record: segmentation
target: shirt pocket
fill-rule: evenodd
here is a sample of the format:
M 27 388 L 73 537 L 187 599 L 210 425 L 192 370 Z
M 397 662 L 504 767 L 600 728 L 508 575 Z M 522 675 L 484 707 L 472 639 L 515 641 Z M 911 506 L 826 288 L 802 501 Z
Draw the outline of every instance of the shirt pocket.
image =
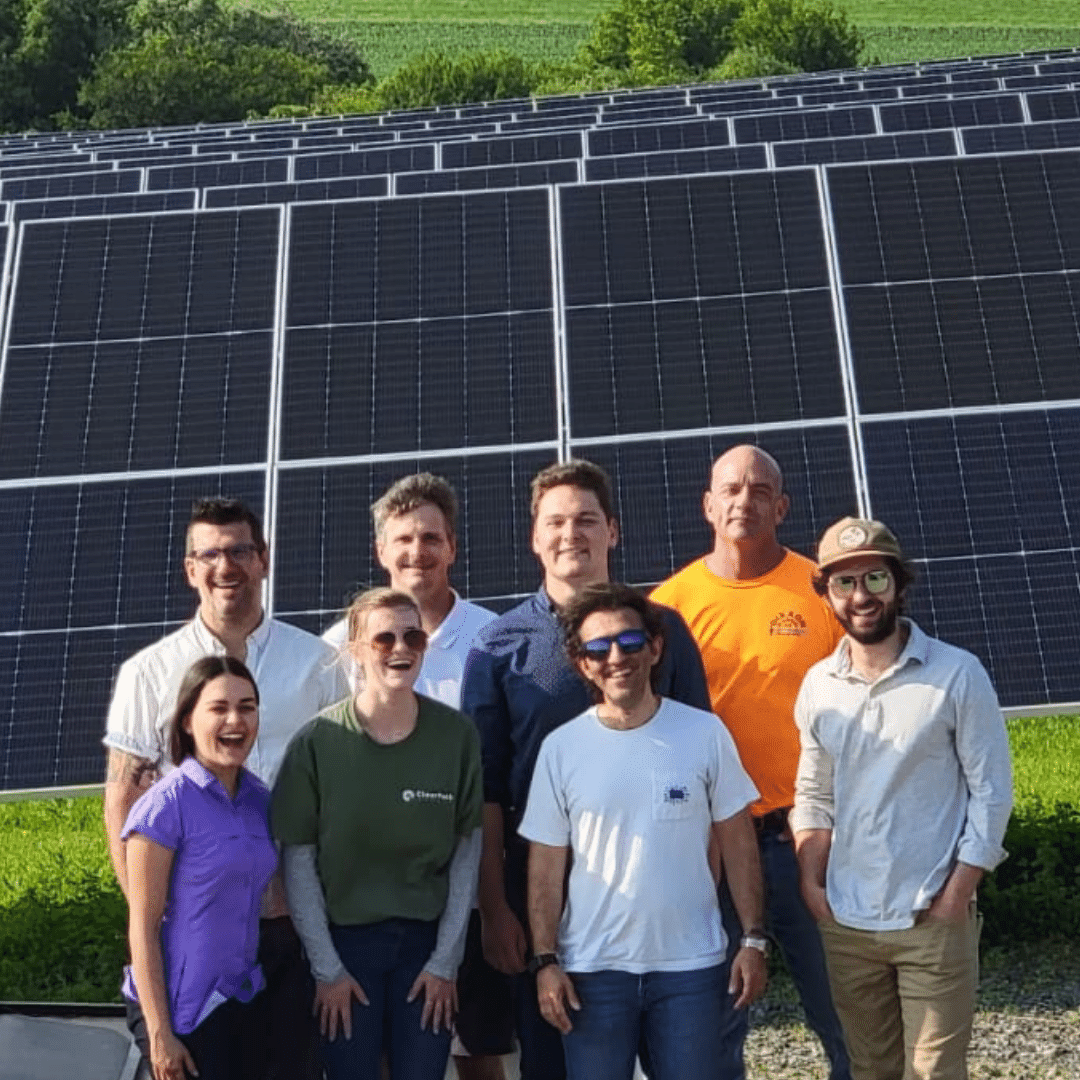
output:
M 676 770 L 658 769 L 652 772 L 652 797 L 653 819 L 657 821 L 670 821 L 686 819 L 693 814 L 693 787 L 690 774 Z

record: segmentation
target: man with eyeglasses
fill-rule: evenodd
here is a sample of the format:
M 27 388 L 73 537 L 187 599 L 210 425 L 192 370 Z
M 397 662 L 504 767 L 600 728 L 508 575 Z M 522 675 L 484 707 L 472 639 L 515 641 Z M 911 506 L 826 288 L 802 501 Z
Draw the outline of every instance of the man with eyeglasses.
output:
M 993 687 L 981 663 L 970 653 L 930 637 L 901 612 L 912 574 L 894 534 L 880 522 L 848 517 L 828 528 L 819 543 L 814 589 L 827 600 L 847 634 L 833 653 L 810 669 L 798 695 L 795 712 L 802 742 L 792 819 L 805 899 L 821 928 L 835 1003 L 843 1021 L 855 1080 L 885 1080 L 909 1075 L 924 1080 L 964 1080 L 976 992 L 979 922 L 974 898 L 979 880 L 1005 857 L 1002 843 L 1012 804 L 1011 767 L 1006 729 Z
M 465 663 L 476 634 L 496 617 L 491 611 L 461 598 L 450 584 L 450 571 L 457 555 L 458 496 L 448 481 L 427 472 L 400 477 L 371 507 L 377 561 L 388 574 L 391 588 L 413 597 L 429 638 L 414 690 L 456 709 L 460 708 Z M 501 1056 L 513 1050 L 513 1021 L 510 1006 L 510 990 L 506 976 L 492 968 L 483 957 L 479 914 L 474 912 L 468 930 L 465 955 L 458 977 L 458 1014 L 451 1051 L 460 1080 L 504 1080 Z M 323 639 L 340 650 L 348 640 L 347 620 L 341 619 L 324 632 Z
M 748 808 L 758 793 L 741 765 L 732 737 L 710 712 L 660 697 L 655 687 L 664 645 L 662 610 L 626 585 L 607 583 L 588 586 L 562 608 L 567 654 L 595 700 L 594 706 L 547 736 L 540 751 L 519 833 L 530 841 L 528 907 L 540 1010 L 545 1020 L 562 1034 L 569 1080 L 631 1080 L 639 1047 L 646 1046 L 652 1080 L 725 1080 L 717 1016 L 729 995 L 740 1010 L 760 995 L 766 983 L 765 940 L 760 936 L 763 896 L 757 848 Z M 729 969 L 717 893 L 720 858 L 745 929 Z
M 582 713 L 591 704 L 588 691 L 565 655 L 558 612 L 588 585 L 608 581 L 608 555 L 619 539 L 610 479 L 601 467 L 580 459 L 550 465 L 535 476 L 531 484 L 532 548 L 544 572 L 539 591 L 479 631 L 466 668 L 461 708 L 475 720 L 480 730 L 485 789 L 484 843 L 479 890 L 485 956 L 498 970 L 515 975 L 515 1000 L 522 1080 L 562 1080 L 566 1074 L 559 1033 L 543 1019 L 538 1007 L 534 974 L 527 971 L 531 951 L 526 931 L 526 866 L 529 846 L 517 833 L 539 749 L 545 735 Z M 697 649 L 681 617 L 663 608 L 665 651 L 656 680 L 660 694 L 699 708 L 708 708 L 708 690 Z
M 832 1002 L 819 932 L 799 892 L 798 868 L 787 819 L 793 801 L 799 742 L 793 715 L 794 702 L 806 670 L 833 650 L 842 633 L 829 608 L 810 586 L 815 564 L 780 544 L 777 533 L 790 507 L 778 462 L 762 448 L 739 444 L 716 459 L 703 500 L 703 512 L 714 533 L 713 548 L 653 590 L 652 598 L 681 612 L 699 646 L 709 683 L 712 709 L 731 731 L 743 763 L 760 794 L 752 809 L 766 886 L 766 928 L 780 947 L 800 997 L 808 1025 L 819 1038 L 829 1060 L 829 1080 L 851 1080 L 841 1024 Z M 749 1022 L 747 1011 L 729 1011 L 719 1020 L 724 1029 L 724 1055 L 738 1078 L 744 1076 L 743 1049 Z M 722 896 L 729 940 L 735 940 L 737 926 L 730 903 Z
M 119 836 L 132 804 L 159 774 L 169 770 L 169 727 L 179 685 L 190 665 L 205 655 L 231 655 L 244 662 L 255 676 L 260 692 L 260 731 L 245 765 L 269 786 L 273 783 L 289 740 L 300 727 L 326 707 L 348 696 L 348 685 L 334 651 L 320 639 L 286 623 L 264 617 L 261 588 L 269 567 L 268 550 L 258 517 L 238 499 L 208 498 L 195 503 L 187 529 L 184 566 L 187 582 L 198 594 L 199 606 L 193 618 L 182 627 L 130 657 L 118 671 L 103 741 L 108 750 L 104 803 L 105 826 L 113 867 L 122 889 L 127 893 L 124 845 Z M 260 931 L 260 957 L 270 997 L 271 1077 L 319 1077 L 317 1030 L 310 1019 L 313 984 L 286 907 L 280 879 L 275 876 L 264 898 Z

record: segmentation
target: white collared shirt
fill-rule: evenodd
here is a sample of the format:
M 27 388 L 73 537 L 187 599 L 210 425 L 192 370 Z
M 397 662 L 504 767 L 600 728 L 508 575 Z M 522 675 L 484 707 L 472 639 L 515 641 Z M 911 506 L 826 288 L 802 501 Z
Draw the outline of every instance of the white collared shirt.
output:
M 958 861 L 990 871 L 1005 857 L 1002 842 L 1012 806 L 1012 780 L 1008 739 L 1001 710 L 987 673 L 974 655 L 926 635 L 909 619 L 910 638 L 892 667 L 870 682 L 852 668 L 847 638 L 808 672 L 796 700 L 795 714 L 802 745 L 790 823 L 792 830 L 823 829 L 833 832 L 826 873 L 827 898 L 838 923 L 864 930 L 898 930 L 913 926 L 917 912 L 928 907 Z
M 455 709 L 460 709 L 461 693 L 465 664 L 474 639 L 481 628 L 494 620 L 497 616 L 485 608 L 461 599 L 453 589 L 454 605 L 429 639 L 415 687 L 416 692 L 439 701 Z M 344 653 L 347 640 L 347 619 L 340 619 L 322 635 L 322 639 L 340 653 Z M 350 678 L 355 690 L 354 674 L 350 672 Z
M 247 639 L 246 665 L 255 677 L 260 697 L 260 732 L 244 765 L 268 786 L 272 785 L 290 739 L 297 730 L 325 708 L 348 696 L 349 686 L 334 651 L 315 636 L 286 623 L 264 618 Z M 190 622 L 127 659 L 119 669 L 108 714 L 104 745 L 155 763 L 164 774 L 173 768 L 169 756 L 170 723 L 181 681 L 192 664 L 206 655 L 225 655 L 226 648 L 197 615 Z

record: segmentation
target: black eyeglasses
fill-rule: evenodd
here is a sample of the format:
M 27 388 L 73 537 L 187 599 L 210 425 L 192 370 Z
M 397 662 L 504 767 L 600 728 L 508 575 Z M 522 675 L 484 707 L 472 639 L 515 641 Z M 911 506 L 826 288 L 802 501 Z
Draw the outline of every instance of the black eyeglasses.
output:
M 406 648 L 415 652 L 423 651 L 426 647 L 428 640 L 428 634 L 420 628 L 412 628 L 406 630 L 400 635 L 388 630 L 373 635 L 368 642 L 373 648 L 384 656 L 389 656 L 400 639 Z
M 840 600 L 852 597 L 860 581 L 868 594 L 879 595 L 884 593 L 888 590 L 893 579 L 890 570 L 885 568 L 880 568 L 868 571 L 862 575 L 852 574 L 834 574 L 829 577 L 828 582 L 829 591 Z
M 581 654 L 588 659 L 597 660 L 604 660 L 609 656 L 612 646 L 617 643 L 623 654 L 630 655 L 640 652 L 651 641 L 645 629 L 626 629 L 614 635 L 596 638 L 583 642 L 581 646 Z
M 196 561 L 202 565 L 209 567 L 214 565 L 224 556 L 230 561 L 243 565 L 249 564 L 259 554 L 260 548 L 253 543 L 240 543 L 229 547 L 205 549 L 200 551 L 191 551 L 187 553 L 187 557 Z

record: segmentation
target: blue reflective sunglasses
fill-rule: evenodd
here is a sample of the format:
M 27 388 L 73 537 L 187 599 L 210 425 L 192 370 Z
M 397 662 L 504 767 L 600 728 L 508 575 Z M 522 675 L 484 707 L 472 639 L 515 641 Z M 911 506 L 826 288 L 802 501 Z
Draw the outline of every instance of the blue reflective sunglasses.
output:
M 609 656 L 613 644 L 617 643 L 622 653 L 628 655 L 637 653 L 644 649 L 650 640 L 649 636 L 644 629 L 627 629 L 615 635 L 595 638 L 582 643 L 581 650 L 583 656 L 595 660 L 604 660 Z

